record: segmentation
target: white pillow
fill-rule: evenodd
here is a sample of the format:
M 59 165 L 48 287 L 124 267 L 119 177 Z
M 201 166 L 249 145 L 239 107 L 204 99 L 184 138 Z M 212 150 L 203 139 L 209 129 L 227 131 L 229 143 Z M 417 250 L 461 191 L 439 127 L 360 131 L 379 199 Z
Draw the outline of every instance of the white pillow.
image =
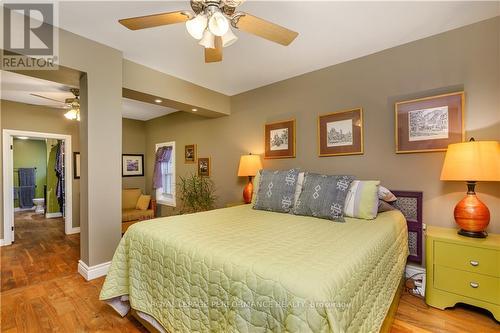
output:
M 294 197 L 294 208 L 301 193 L 303 185 L 304 179 L 304 172 L 301 172 L 298 174 L 296 187 Z
M 384 187 L 380 185 L 379 184 L 378 191 L 378 198 L 384 201 L 389 202 L 393 202 L 397 200 L 397 198 L 391 191 Z

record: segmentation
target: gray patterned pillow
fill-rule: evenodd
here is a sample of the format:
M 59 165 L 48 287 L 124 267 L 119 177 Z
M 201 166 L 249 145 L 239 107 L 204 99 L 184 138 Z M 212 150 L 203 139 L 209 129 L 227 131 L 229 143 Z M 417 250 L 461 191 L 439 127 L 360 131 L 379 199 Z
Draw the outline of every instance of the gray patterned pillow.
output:
M 345 201 L 348 190 L 351 183 L 355 177 L 342 175 L 340 176 L 330 176 L 311 173 L 306 173 L 301 193 L 294 209 L 294 214 L 299 215 L 311 216 L 333 220 L 333 221 L 344 222 L 343 214 Z
M 254 209 L 278 212 L 288 212 L 293 208 L 294 202 L 294 196 L 299 170 L 297 169 L 293 169 L 286 171 L 282 171 L 262 170 L 261 173 L 257 198 L 253 207 Z

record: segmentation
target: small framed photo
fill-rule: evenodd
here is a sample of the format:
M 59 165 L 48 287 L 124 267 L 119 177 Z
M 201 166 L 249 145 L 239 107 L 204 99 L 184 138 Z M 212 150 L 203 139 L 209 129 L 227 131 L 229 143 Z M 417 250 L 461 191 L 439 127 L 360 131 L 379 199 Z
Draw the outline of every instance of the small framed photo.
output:
M 189 145 L 185 145 L 185 163 L 190 164 L 191 164 L 196 162 L 196 146 L 195 144 L 191 144 Z
M 295 120 L 289 120 L 273 123 L 265 124 L 265 153 L 264 158 L 268 159 L 277 158 L 295 158 Z
M 204 158 L 198 158 L 198 175 L 200 176 L 204 176 L 209 177 L 211 173 L 211 171 L 210 158 L 208 157 Z
M 127 177 L 144 176 L 144 154 L 122 154 L 122 177 Z
M 399 102 L 395 104 L 395 131 L 396 153 L 433 152 L 431 151 L 446 151 L 448 144 L 457 143 L 464 141 L 464 92 L 453 93 Z
M 361 107 L 354 109 L 346 110 L 318 116 L 318 154 L 320 157 L 344 155 L 348 155 L 363 154 L 364 150 L 363 139 L 363 111 Z
M 74 152 L 73 155 L 74 173 L 74 179 L 80 179 L 81 171 L 80 152 Z

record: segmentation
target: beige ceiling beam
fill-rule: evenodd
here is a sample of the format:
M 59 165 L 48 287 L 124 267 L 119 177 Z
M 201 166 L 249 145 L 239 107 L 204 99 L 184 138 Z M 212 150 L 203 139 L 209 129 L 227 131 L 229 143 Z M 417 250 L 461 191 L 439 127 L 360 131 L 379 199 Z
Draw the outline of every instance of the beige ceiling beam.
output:
M 230 97 L 228 96 L 161 72 L 152 69 L 125 59 L 123 61 L 123 96 L 129 98 L 154 104 L 154 99 L 162 99 L 161 105 L 192 113 L 195 108 L 197 114 L 208 117 L 217 117 L 230 115 Z

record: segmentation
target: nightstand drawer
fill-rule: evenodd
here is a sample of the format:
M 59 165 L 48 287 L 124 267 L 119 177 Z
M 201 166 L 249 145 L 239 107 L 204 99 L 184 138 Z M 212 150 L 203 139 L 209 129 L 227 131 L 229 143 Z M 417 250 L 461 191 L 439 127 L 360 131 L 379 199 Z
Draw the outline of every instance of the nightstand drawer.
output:
M 498 251 L 482 248 L 470 246 L 466 246 L 440 241 L 434 241 L 434 262 L 435 264 L 449 267 L 476 273 L 489 275 L 495 277 L 500 277 L 500 252 Z
M 434 268 L 434 284 L 435 288 L 476 299 L 496 304 L 500 304 L 500 278 L 497 278 L 450 268 L 436 265 Z

